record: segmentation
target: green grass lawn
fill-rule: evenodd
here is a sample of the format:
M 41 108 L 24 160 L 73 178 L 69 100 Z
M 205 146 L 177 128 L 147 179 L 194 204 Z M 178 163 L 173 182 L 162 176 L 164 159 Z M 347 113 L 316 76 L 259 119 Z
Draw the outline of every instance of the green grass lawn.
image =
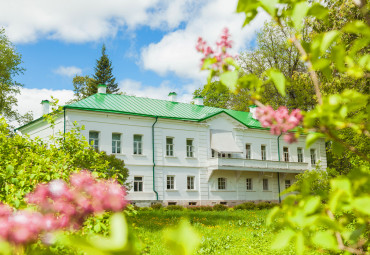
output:
M 268 254 L 294 254 L 293 248 L 281 252 L 275 251 L 271 251 L 269 247 L 274 237 L 274 235 L 265 224 L 265 219 L 269 210 L 259 210 L 249 211 L 245 210 L 227 211 L 175 211 L 153 210 L 151 211 L 139 211 L 137 215 L 128 217 L 129 225 L 134 229 L 136 234 L 144 245 L 146 254 L 170 254 L 163 244 L 162 235 L 162 230 L 167 227 L 174 226 L 183 218 L 188 219 L 201 238 L 201 244 L 196 254 L 257 254 L 261 255 Z

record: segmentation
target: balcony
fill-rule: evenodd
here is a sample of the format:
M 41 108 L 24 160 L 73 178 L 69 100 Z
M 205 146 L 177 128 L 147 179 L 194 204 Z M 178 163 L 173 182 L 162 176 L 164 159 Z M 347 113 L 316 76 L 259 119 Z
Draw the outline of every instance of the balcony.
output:
M 308 163 L 290 162 L 281 161 L 259 160 L 252 159 L 234 158 L 212 158 L 207 161 L 209 162 L 208 167 L 209 170 L 226 170 L 249 171 L 275 172 L 296 173 L 300 173 L 305 170 L 309 169 Z

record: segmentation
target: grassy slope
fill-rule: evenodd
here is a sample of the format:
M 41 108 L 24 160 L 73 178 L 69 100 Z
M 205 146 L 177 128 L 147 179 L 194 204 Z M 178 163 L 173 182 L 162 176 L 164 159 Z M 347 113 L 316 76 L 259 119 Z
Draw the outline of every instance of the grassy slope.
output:
M 209 212 L 199 211 L 173 211 L 156 210 L 152 211 L 141 211 L 135 216 L 128 217 L 129 224 L 134 228 L 137 235 L 146 247 L 147 254 L 169 254 L 162 242 L 162 230 L 169 226 L 175 226 L 181 218 L 188 218 L 201 237 L 201 245 L 196 254 L 294 254 L 293 250 L 287 250 L 283 252 L 272 251 L 268 248 L 270 245 L 274 235 L 265 225 L 265 220 L 268 210 L 264 210 L 248 211 L 244 210 L 232 211 L 213 211 Z

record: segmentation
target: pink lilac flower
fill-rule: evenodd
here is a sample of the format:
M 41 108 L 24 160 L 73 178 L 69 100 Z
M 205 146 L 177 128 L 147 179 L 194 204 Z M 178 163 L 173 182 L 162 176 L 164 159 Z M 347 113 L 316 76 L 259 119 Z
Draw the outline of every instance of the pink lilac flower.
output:
M 298 108 L 294 110 L 289 114 L 289 110 L 284 106 L 279 107 L 276 111 L 270 106 L 261 107 L 257 108 L 256 112 L 256 116 L 260 122 L 263 127 L 269 127 L 271 134 L 275 135 L 279 135 L 293 129 L 299 125 L 303 121 L 303 116 Z M 289 143 L 297 142 L 297 140 L 294 133 L 289 133 L 284 136 L 284 140 Z

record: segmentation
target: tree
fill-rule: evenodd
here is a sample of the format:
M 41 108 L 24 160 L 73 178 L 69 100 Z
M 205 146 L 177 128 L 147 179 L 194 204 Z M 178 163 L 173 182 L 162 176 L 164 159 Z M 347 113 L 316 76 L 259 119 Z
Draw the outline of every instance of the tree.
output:
M 196 96 L 202 96 L 204 99 L 204 105 L 212 107 L 225 108 L 225 109 L 230 108 L 230 102 L 232 93 L 230 91 L 228 87 L 217 81 L 204 85 L 203 89 L 202 87 L 194 91 L 193 95 Z
M 16 50 L 5 34 L 5 30 L 0 28 L 0 114 L 2 115 L 10 121 L 18 120 L 21 117 L 18 113 L 14 108 L 17 104 L 17 100 L 16 95 L 20 93 L 20 89 L 22 85 L 14 80 L 15 76 L 23 73 L 24 69 L 20 66 L 22 62 L 20 54 Z
M 112 73 L 113 70 L 111 61 L 106 53 L 106 48 L 104 44 L 103 43 L 102 50 L 102 55 L 99 60 L 97 60 L 95 69 L 95 73 L 93 76 L 92 86 L 88 87 L 89 92 L 93 94 L 97 92 L 97 87 L 99 84 L 103 84 L 107 85 L 107 93 L 116 94 L 119 90 L 118 85 L 116 82 L 114 77 Z

